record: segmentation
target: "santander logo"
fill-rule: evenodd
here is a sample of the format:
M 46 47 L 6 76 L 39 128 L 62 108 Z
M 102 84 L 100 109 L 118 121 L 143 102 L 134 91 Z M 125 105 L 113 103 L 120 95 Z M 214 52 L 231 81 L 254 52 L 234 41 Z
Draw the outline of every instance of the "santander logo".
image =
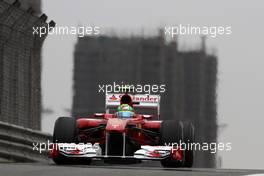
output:
M 134 101 L 143 102 L 155 103 L 158 102 L 159 99 L 155 96 L 147 95 L 134 95 L 136 96 L 132 96 L 132 100 Z M 124 94 L 113 94 L 109 96 L 108 101 L 112 101 L 115 102 L 120 101 L 120 100 L 123 95 Z

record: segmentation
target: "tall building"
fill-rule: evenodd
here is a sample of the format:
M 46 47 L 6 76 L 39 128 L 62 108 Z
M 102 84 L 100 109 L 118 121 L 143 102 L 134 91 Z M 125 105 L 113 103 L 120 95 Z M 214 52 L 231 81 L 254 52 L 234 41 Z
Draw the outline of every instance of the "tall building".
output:
M 39 15 L 41 12 L 41 0 L 4 0 L 4 1 L 9 3 L 11 4 L 15 2 L 16 1 L 20 2 L 21 4 L 21 9 L 26 10 L 30 8 L 31 7 L 34 11 L 35 14 Z
M 217 138 L 216 101 L 217 60 L 215 56 L 207 54 L 203 48 L 196 51 L 181 52 L 177 48 L 177 41 L 166 42 L 162 34 L 158 36 L 146 38 L 137 37 L 123 38 L 103 36 L 97 37 L 88 37 L 79 38 L 75 47 L 74 62 L 74 93 L 72 109 L 73 116 L 87 116 L 95 112 L 104 112 L 104 93 L 98 93 L 98 85 L 118 83 L 133 84 L 152 84 L 166 84 L 166 92 L 161 94 L 161 119 L 176 119 L 189 120 L 193 122 L 196 128 L 196 138 L 197 142 L 216 142 Z M 196 166 L 203 167 L 215 167 L 215 155 L 205 151 L 206 152 L 197 152 L 197 157 Z
M 45 36 L 39 37 L 32 34 L 32 28 L 37 26 L 41 27 L 47 26 L 46 19 L 46 14 L 39 17 L 33 15 L 31 10 L 25 11 L 19 6 L 26 7 L 29 1 L 21 1 L 22 3 L 15 1 L 11 4 L 4 1 L 0 1 L 0 121 L 6 122 L 25 127 L 39 130 L 41 126 L 41 88 L 40 84 L 41 78 L 41 49 Z

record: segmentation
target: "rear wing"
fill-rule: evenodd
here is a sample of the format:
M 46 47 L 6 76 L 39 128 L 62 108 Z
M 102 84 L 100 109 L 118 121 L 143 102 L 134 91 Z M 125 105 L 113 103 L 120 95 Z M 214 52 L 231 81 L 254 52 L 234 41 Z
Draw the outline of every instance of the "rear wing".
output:
M 160 113 L 160 95 L 139 94 L 131 95 L 133 94 L 128 94 L 131 98 L 133 103 L 133 107 L 137 108 L 148 109 L 156 109 L 159 117 Z M 109 113 L 109 109 L 112 108 L 117 108 L 120 104 L 121 97 L 125 94 L 119 94 L 109 93 L 111 94 L 106 94 L 105 99 L 105 105 L 106 113 Z

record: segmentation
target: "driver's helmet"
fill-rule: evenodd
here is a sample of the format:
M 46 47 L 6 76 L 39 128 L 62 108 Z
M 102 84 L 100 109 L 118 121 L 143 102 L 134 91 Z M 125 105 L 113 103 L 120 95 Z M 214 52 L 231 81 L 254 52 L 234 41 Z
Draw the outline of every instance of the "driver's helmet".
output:
M 123 105 L 118 106 L 117 113 L 116 113 L 118 118 L 133 118 L 134 114 L 134 110 L 133 109 L 130 105 L 126 104 L 121 104 Z

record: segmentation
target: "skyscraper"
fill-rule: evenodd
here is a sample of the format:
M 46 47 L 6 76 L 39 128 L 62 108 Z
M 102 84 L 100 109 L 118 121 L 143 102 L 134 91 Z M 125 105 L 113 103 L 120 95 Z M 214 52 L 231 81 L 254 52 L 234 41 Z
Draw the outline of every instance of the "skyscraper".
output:
M 39 15 L 41 12 L 41 0 L 19 0 L 19 1 L 21 4 L 21 8 L 24 10 L 26 10 L 30 8 L 30 7 L 34 10 L 35 14 Z M 15 2 L 17 0 L 3 0 L 11 4 Z
M 41 37 L 32 35 L 32 26 L 47 26 L 45 14 L 40 17 L 32 15 L 32 10 L 27 11 L 22 8 L 28 8 L 30 1 L 22 1 L 21 2 L 16 1 L 11 4 L 4 1 L 0 1 L 0 121 L 6 122 L 25 127 L 39 130 L 41 121 L 41 89 L 40 85 L 41 77 L 41 49 L 45 36 Z M 33 7 L 37 12 L 40 7 L 39 1 L 34 1 L 35 6 Z

